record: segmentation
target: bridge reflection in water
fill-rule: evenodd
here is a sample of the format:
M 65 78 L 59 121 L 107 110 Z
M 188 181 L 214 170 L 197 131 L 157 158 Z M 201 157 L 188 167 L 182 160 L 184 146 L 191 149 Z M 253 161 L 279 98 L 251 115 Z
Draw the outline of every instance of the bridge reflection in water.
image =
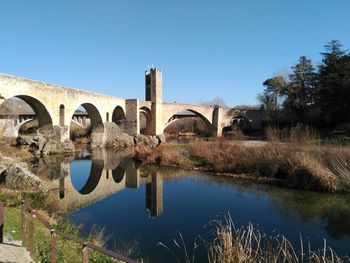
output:
M 128 188 L 135 189 L 139 188 L 141 184 L 146 184 L 145 199 L 145 210 L 152 217 L 156 217 L 161 215 L 163 211 L 163 176 L 155 169 L 147 169 L 138 167 L 130 157 L 130 153 L 112 153 L 103 149 L 95 149 L 91 155 L 87 154 L 80 154 L 72 158 L 65 160 L 60 163 L 60 167 L 59 178 L 54 176 L 56 180 L 51 180 L 51 188 L 59 191 L 53 191 L 57 197 L 60 207 L 66 212 L 73 212 L 123 190 Z

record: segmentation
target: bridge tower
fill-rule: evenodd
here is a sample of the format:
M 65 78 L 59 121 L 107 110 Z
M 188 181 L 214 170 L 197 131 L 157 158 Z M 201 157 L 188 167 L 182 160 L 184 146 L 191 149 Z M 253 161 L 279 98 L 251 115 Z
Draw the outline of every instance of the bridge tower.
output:
M 162 113 L 162 73 L 161 69 L 157 68 L 151 68 L 145 72 L 145 101 L 152 101 L 151 108 L 151 134 L 163 134 Z

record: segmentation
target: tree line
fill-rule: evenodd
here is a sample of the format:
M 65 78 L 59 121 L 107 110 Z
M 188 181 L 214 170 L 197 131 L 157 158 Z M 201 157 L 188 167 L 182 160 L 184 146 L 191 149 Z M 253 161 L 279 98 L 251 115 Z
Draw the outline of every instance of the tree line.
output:
M 264 89 L 262 93 L 258 94 L 258 100 L 265 106 L 267 122 L 271 125 L 284 126 L 292 126 L 298 123 L 324 129 L 335 128 L 337 125 L 350 122 L 350 53 L 344 49 L 339 40 L 331 40 L 325 47 L 325 51 L 321 53 L 322 57 L 322 62 L 316 66 L 313 65 L 311 60 L 304 56 L 300 57 L 297 64 L 292 67 L 291 75 L 286 76 L 278 75 L 268 79 L 263 82 Z

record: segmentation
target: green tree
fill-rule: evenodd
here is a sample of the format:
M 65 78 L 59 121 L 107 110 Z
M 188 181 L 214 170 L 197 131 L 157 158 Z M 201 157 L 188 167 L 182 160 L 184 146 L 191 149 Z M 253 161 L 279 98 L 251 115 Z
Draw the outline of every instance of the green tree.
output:
M 316 76 L 311 60 L 307 59 L 304 55 L 299 58 L 298 64 L 292 67 L 293 71 L 289 76 L 289 81 L 281 92 L 285 99 L 283 105 L 285 111 L 289 114 L 291 119 L 295 121 L 302 122 L 307 122 L 309 115 L 309 111 L 312 106 L 314 102 L 314 91 Z
M 259 94 L 258 93 L 257 100 L 262 104 L 263 104 L 266 111 L 266 116 L 268 121 L 273 122 L 277 122 L 279 118 L 279 114 L 281 102 L 283 91 L 286 87 L 287 83 L 286 79 L 282 76 L 275 76 L 264 81 L 263 84 L 265 88 L 263 92 Z
M 280 101 L 280 97 L 283 96 L 284 90 L 286 89 L 287 81 L 283 76 L 275 76 L 275 77 L 268 79 L 265 81 L 264 81 L 263 85 L 265 86 L 265 90 L 264 91 L 270 94 L 270 95 L 273 99 L 274 103 L 274 110 L 278 110 L 279 109 Z
M 350 57 L 342 47 L 341 41 L 333 40 L 325 46 L 326 52 L 322 53 L 323 58 L 322 63 L 319 67 L 318 80 L 315 97 L 316 107 L 321 123 L 325 123 L 327 126 L 331 127 L 343 122 L 349 122 L 350 120 Z
M 275 103 L 275 99 L 273 95 L 266 91 L 262 91 L 264 92 L 258 94 L 257 99 L 264 107 L 266 114 L 267 120 L 270 121 L 275 121 L 277 118 L 277 112 Z

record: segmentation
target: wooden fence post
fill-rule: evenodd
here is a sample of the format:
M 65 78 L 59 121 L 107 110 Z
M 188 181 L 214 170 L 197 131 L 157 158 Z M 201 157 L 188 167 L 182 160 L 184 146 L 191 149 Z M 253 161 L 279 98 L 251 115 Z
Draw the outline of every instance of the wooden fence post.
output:
M 51 263 L 56 263 L 57 258 L 56 241 L 56 236 L 55 229 L 51 229 Z
M 85 263 L 89 263 L 89 248 L 85 245 L 87 244 L 83 244 L 83 248 L 82 255 L 83 253 L 82 262 Z
M 36 210 L 32 210 L 30 213 L 29 224 L 29 251 L 31 256 L 34 257 L 34 251 L 33 242 L 34 226 L 34 217 Z
M 4 206 L 2 202 L 0 202 L 0 243 L 3 243 L 3 239 L 4 223 Z
M 21 205 L 21 234 L 22 246 L 25 246 L 25 239 L 26 223 L 26 217 L 25 213 L 26 211 L 25 202 L 26 201 L 22 200 Z

